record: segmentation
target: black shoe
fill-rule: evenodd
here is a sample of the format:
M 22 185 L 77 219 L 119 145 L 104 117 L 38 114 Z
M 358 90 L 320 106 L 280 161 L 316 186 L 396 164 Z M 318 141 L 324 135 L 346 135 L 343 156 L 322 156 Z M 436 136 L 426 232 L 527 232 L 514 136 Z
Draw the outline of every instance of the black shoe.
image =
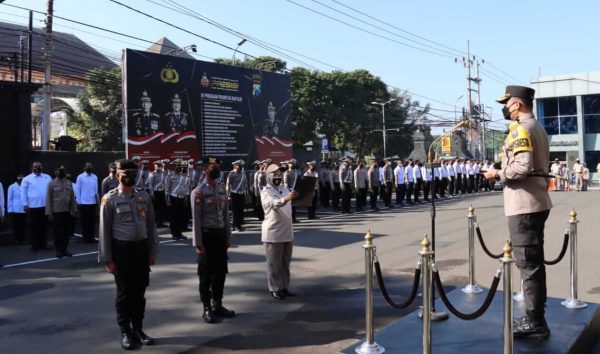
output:
M 241 226 L 237 228 L 239 232 L 244 232 L 245 230 L 245 228 Z
M 300 223 L 302 222 L 296 219 L 293 219 L 293 223 Z
M 276 299 L 281 300 L 285 299 L 285 296 L 282 291 L 273 291 L 272 293 L 271 291 L 271 296 Z
M 235 311 L 227 309 L 219 302 L 212 306 L 213 314 L 219 317 L 226 318 L 231 318 L 235 316 Z
M 203 313 L 202 317 L 205 322 L 208 323 L 216 323 L 216 320 L 213 313 L 212 308 L 208 307 L 205 307 Z
M 527 337 L 532 338 L 547 339 L 550 335 L 550 331 L 545 320 L 546 319 L 536 320 L 528 316 L 525 317 L 514 322 L 515 326 L 513 330 L 513 334 L 514 338 L 525 338 Z
M 61 259 L 60 258 L 64 257 L 64 253 L 62 252 L 56 252 L 56 258 L 57 258 Z
M 134 340 L 131 333 L 121 333 L 121 345 L 122 349 L 127 350 L 133 350 L 135 346 L 134 345 Z
M 296 294 L 291 292 L 287 289 L 284 289 L 281 291 L 285 297 L 295 297 L 296 295 Z
M 153 345 L 154 343 L 154 339 L 145 334 L 142 330 L 143 329 L 134 329 L 133 334 L 133 335 L 138 341 L 144 345 Z
M 72 253 L 68 251 L 64 251 L 63 254 L 64 257 L 72 257 L 73 255 Z
M 188 237 L 183 235 L 180 235 L 179 238 L 181 240 L 188 240 Z

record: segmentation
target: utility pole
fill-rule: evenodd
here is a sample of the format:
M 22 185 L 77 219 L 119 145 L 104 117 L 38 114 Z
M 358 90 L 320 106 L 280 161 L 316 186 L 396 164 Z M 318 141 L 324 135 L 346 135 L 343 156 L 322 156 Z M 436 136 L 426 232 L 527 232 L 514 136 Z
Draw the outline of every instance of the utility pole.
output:
M 481 123 L 480 138 L 480 150 L 479 148 L 480 155 L 480 159 L 485 159 L 485 119 L 484 110 L 481 104 L 481 93 L 480 86 L 481 88 L 480 67 L 481 63 L 477 59 L 476 61 L 477 75 L 476 79 L 477 87 L 477 101 L 479 116 L 479 121 Z M 478 130 L 480 126 L 479 123 L 477 124 Z
M 24 39 L 25 39 L 23 34 L 21 34 L 19 38 L 19 45 L 20 53 L 19 57 L 20 77 L 20 81 L 23 82 L 24 80 Z
M 53 9 L 53 0 L 48 0 L 47 4 L 46 31 L 45 58 L 45 69 L 44 92 L 44 102 L 42 115 L 41 134 L 41 150 L 48 150 L 48 145 L 50 138 L 50 126 L 51 94 L 51 73 L 52 51 L 52 31 Z
M 32 81 L 32 49 L 33 27 L 33 10 L 29 10 L 29 18 L 28 39 L 28 82 L 31 83 Z

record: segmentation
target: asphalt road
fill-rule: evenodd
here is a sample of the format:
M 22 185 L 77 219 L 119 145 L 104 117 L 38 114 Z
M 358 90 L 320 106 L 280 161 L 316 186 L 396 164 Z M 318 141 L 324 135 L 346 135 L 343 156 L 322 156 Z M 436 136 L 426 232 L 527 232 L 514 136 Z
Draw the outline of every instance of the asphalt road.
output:
M 147 292 L 145 331 L 158 340 L 155 346 L 142 348 L 145 353 L 317 353 L 335 353 L 364 337 L 364 251 L 361 246 L 364 234 L 371 229 L 388 288 L 400 300 L 409 291 L 422 237 L 430 232 L 430 206 L 423 203 L 416 206 L 343 215 L 322 211 L 319 219 L 295 225 L 296 238 L 292 266 L 292 290 L 299 296 L 281 301 L 271 299 L 266 289 L 264 253 L 258 221 L 249 220 L 248 230 L 234 235 L 234 246 L 230 251 L 230 272 L 226 283 L 224 305 L 237 311 L 237 316 L 217 324 L 205 324 L 201 318 L 202 307 L 199 300 L 194 251 L 189 241 L 173 242 L 164 234 L 157 263 L 152 269 L 150 285 Z M 33 254 L 24 246 L 0 247 L 0 261 L 9 267 L 0 269 L 0 353 L 120 353 L 118 328 L 115 322 L 114 301 L 115 287 L 111 276 L 97 263 L 94 245 L 84 245 L 75 239 L 70 247 L 77 255 L 69 259 L 54 260 L 52 250 Z M 508 235 L 501 193 L 488 193 L 440 201 L 437 210 L 436 258 L 442 280 L 448 290 L 466 285 L 468 272 L 466 216 L 469 203 L 473 205 L 487 245 L 494 252 L 499 252 Z M 598 221 L 599 192 L 552 193 L 554 206 L 546 227 L 546 259 L 554 258 L 560 250 L 570 208 L 575 208 L 581 221 L 579 225 L 579 298 L 591 302 L 600 302 L 600 261 L 597 238 L 600 228 Z M 564 298 L 569 296 L 569 256 L 548 270 L 548 296 Z M 380 328 L 414 310 L 421 298 L 407 310 L 399 311 L 388 307 L 376 289 L 375 300 L 375 325 Z M 477 244 L 476 251 L 476 279 L 481 286 L 488 287 L 500 262 L 486 256 Z

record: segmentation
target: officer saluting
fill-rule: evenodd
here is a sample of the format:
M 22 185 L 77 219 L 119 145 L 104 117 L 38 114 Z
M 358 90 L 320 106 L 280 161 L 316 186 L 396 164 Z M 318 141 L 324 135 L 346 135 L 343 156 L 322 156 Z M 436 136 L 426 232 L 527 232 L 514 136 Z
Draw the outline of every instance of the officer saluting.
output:
M 532 104 L 535 91 L 531 88 L 519 86 L 506 86 L 505 95 L 496 101 L 505 105 L 502 111 L 506 119 L 512 120 L 502 150 L 502 164 L 500 170 L 488 169 L 485 173 L 486 180 L 498 178 L 504 183 L 504 207 L 517 266 L 521 272 L 525 297 L 526 313 L 522 319 L 515 321 L 514 334 L 516 338 L 529 336 L 547 338 L 550 334 L 544 315 L 544 308 L 546 300 L 546 278 L 543 247 L 545 222 L 552 206 L 545 178 L 531 176 L 532 172 L 546 174 L 549 157 L 549 145 L 547 135 L 532 113 Z
M 222 302 L 225 279 L 228 271 L 227 258 L 227 251 L 231 242 L 231 227 L 228 214 L 228 203 L 225 184 L 218 181 L 220 174 L 220 160 L 216 157 L 208 156 L 203 159 L 204 164 L 205 178 L 203 182 L 192 191 L 191 198 L 193 221 L 193 242 L 197 255 L 200 297 L 204 307 L 203 318 L 206 323 L 216 323 L 216 317 L 235 317 L 235 312 L 223 307 Z
M 247 182 L 245 173 L 241 171 L 241 167 L 245 164 L 243 160 L 237 160 L 232 163 L 234 169 L 228 174 L 226 184 L 226 189 L 228 197 L 231 202 L 231 206 L 233 217 L 233 229 L 236 229 L 241 232 L 244 231 L 243 225 L 245 200 L 247 186 Z
M 142 331 L 145 306 L 145 290 L 149 283 L 149 266 L 153 265 L 158 251 L 158 239 L 155 225 L 154 212 L 150 197 L 147 192 L 134 188 L 137 171 L 137 165 L 130 160 L 123 159 L 115 162 L 117 170 L 117 177 L 120 181 L 118 188 L 109 191 L 101 200 L 99 234 L 99 247 L 98 260 L 106 265 L 106 270 L 114 275 L 117 288 L 116 301 L 117 322 L 121 331 L 121 345 L 123 349 L 130 350 L 134 348 L 134 340 L 138 341 L 145 345 L 152 345 L 154 340 Z

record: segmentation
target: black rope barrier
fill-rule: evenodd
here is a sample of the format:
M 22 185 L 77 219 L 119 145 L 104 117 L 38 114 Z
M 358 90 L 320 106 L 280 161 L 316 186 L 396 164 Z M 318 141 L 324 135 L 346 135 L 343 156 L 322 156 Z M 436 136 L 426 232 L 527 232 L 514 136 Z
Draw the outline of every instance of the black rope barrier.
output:
M 444 289 L 438 272 L 435 268 L 433 271 L 433 278 L 435 282 L 436 286 L 441 299 L 444 304 L 451 313 L 457 317 L 463 320 L 474 320 L 483 315 L 490 305 L 496 293 L 497 288 L 500 280 L 500 271 L 495 275 L 491 286 L 489 291 L 481 307 L 472 313 L 466 314 L 459 311 L 452 305 L 447 297 Z
M 384 282 L 379 262 L 376 261 L 374 262 L 378 285 L 384 298 L 388 304 L 394 308 L 399 309 L 403 309 L 408 307 L 414 300 L 416 298 L 417 292 L 421 277 L 421 268 L 415 268 L 415 271 L 412 289 L 407 300 L 401 303 L 396 303 L 391 297 L 387 291 Z
M 549 261 L 544 260 L 544 264 L 547 265 L 554 265 L 560 262 L 563 258 L 566 253 L 567 248 L 569 241 L 569 233 L 565 233 L 564 236 L 562 249 L 561 249 L 560 253 L 556 259 Z
M 492 258 L 497 259 L 501 257 L 502 257 L 503 253 L 502 252 L 498 254 L 497 255 L 490 252 L 485 243 L 483 239 L 481 231 L 478 224 L 476 222 L 475 226 L 476 225 L 475 229 L 480 243 L 482 247 L 482 248 L 487 255 Z

